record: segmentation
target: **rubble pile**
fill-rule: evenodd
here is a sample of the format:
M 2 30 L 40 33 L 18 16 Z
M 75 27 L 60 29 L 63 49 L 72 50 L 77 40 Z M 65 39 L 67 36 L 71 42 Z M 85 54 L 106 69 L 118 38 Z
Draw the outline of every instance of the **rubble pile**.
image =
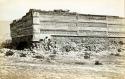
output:
M 82 40 L 82 42 L 78 41 L 61 40 L 64 42 L 62 42 L 59 40 L 52 41 L 51 39 L 45 38 L 44 40 L 40 42 L 39 46 L 32 48 L 21 50 L 8 49 L 4 48 L 0 49 L 0 53 L 5 56 L 8 57 L 16 57 L 22 59 L 26 58 L 30 60 L 42 62 L 57 63 L 61 63 L 78 64 L 96 64 L 94 65 L 103 64 L 99 61 L 101 57 L 112 55 L 110 56 L 121 56 L 123 53 L 125 49 L 123 48 L 125 47 L 124 43 L 120 41 L 121 42 L 109 42 L 109 45 L 102 43 L 98 43 L 94 44 L 93 41 L 86 41 L 86 42 Z M 58 43 L 59 42 L 61 43 Z

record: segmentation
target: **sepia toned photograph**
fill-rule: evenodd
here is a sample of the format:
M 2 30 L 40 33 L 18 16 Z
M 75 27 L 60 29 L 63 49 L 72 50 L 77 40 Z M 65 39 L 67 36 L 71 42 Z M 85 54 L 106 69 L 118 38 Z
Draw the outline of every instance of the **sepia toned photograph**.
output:
M 0 0 L 0 79 L 125 79 L 125 0 Z

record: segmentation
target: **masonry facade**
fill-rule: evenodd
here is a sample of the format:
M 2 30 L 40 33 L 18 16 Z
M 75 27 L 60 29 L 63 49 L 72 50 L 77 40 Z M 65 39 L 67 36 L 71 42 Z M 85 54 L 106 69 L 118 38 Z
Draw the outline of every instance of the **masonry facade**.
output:
M 74 12 L 69 12 L 69 10 L 62 10 L 44 11 L 34 9 L 30 9 L 28 13 L 20 19 L 18 20 L 14 20 L 10 25 L 11 35 L 13 44 L 17 47 L 19 43 L 25 43 L 27 47 L 28 46 L 31 46 L 33 42 L 38 42 L 46 37 L 48 37 L 52 39 L 62 39 L 62 37 L 66 38 L 70 38 L 74 39 L 83 37 L 84 38 L 90 38 L 88 37 L 95 38 L 102 38 L 106 39 L 113 38 L 124 39 L 125 37 L 125 18 L 117 16 L 96 15 L 86 14 L 82 14 Z

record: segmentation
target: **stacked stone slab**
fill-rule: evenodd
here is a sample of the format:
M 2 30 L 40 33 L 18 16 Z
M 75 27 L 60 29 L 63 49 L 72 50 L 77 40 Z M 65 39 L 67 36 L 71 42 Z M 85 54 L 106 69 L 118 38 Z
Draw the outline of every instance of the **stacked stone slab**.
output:
M 15 20 L 10 24 L 10 28 L 11 32 L 12 41 L 15 47 L 17 47 L 21 45 L 19 44 L 22 43 L 21 46 L 27 47 L 31 47 L 34 42 L 35 44 L 39 43 L 41 39 L 42 40 L 47 37 L 51 39 L 53 39 L 63 37 L 81 38 L 85 38 L 86 39 L 90 37 L 93 38 L 105 38 L 102 40 L 107 39 L 104 41 L 107 41 L 109 37 L 110 38 L 120 39 L 119 41 L 123 40 L 125 37 L 125 18 L 117 16 L 98 15 L 84 14 L 82 14 L 74 12 L 69 12 L 69 10 L 61 10 L 63 9 L 50 11 L 45 11 L 34 9 L 30 9 L 28 13 L 20 19 L 19 20 Z M 66 41 L 68 41 L 67 39 Z

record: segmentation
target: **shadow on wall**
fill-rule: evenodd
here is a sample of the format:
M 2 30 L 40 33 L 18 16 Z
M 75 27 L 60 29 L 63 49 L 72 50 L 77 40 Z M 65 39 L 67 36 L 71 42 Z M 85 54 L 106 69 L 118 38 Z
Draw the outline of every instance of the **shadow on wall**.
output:
M 23 41 L 19 43 L 16 48 L 18 50 L 23 50 L 23 49 L 28 47 L 28 43 L 25 41 Z

